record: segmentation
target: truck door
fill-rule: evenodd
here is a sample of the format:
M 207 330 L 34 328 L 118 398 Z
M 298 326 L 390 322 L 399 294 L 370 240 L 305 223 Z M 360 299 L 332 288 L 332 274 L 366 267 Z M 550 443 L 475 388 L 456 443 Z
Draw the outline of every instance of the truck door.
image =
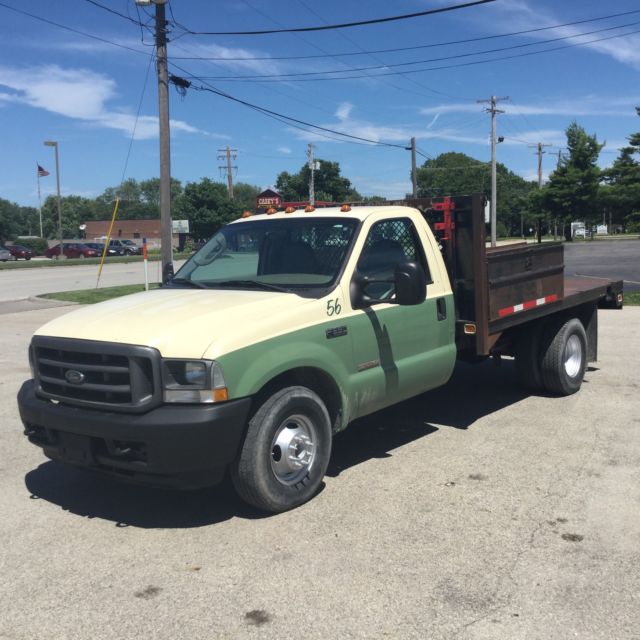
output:
M 368 284 L 366 292 L 370 297 L 390 301 L 377 303 L 363 309 L 353 310 L 350 333 L 352 337 L 355 373 L 353 379 L 356 392 L 356 410 L 358 415 L 364 415 L 442 384 L 449 378 L 455 359 L 453 296 L 443 296 L 441 283 L 434 283 L 422 242 L 411 218 L 400 217 L 374 223 L 369 230 L 356 267 L 357 273 L 378 280 L 392 280 L 397 263 L 415 261 L 422 265 L 427 276 L 427 298 L 423 303 L 413 306 L 400 306 L 393 303 L 394 289 L 393 282 Z

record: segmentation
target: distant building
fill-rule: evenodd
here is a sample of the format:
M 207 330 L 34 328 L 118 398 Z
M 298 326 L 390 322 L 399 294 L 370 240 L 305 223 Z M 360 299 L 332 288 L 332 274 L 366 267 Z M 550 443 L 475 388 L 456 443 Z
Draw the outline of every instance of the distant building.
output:
M 292 206 L 296 208 L 302 208 L 309 204 L 308 201 L 300 201 L 292 202 L 284 201 L 279 193 L 271 189 L 267 189 L 256 196 L 256 213 L 264 213 L 268 208 L 283 209 L 289 206 Z M 319 208 L 332 206 L 336 206 L 336 203 L 325 201 L 321 201 L 315 200 L 315 207 Z
M 116 220 L 113 227 L 111 237 L 114 239 L 129 239 L 141 245 L 143 238 L 147 238 L 147 243 L 150 248 L 155 248 L 160 246 L 161 234 L 161 223 L 160 219 L 139 219 L 135 220 Z M 108 234 L 111 220 L 86 221 L 85 238 L 88 241 L 100 241 L 105 239 Z M 172 234 L 172 244 L 178 245 L 178 234 Z

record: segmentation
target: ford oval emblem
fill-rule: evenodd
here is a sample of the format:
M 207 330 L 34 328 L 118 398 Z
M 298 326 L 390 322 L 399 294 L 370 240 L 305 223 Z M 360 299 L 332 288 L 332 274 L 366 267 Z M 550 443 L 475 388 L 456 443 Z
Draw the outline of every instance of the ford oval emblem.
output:
M 65 372 L 65 379 L 71 384 L 78 385 L 82 384 L 85 380 L 85 376 L 81 371 L 70 369 Z

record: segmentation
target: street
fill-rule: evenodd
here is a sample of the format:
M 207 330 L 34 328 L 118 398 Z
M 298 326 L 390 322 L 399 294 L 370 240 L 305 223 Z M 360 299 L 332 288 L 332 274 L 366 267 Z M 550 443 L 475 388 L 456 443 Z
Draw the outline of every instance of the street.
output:
M 564 398 L 529 396 L 516 384 L 512 361 L 459 366 L 448 385 L 361 420 L 335 439 L 332 460 L 323 490 L 313 501 L 294 511 L 268 518 L 241 504 L 227 485 L 187 494 L 129 486 L 50 462 L 24 438 L 14 396 L 28 374 L 27 345 L 35 328 L 70 309 L 45 309 L 0 315 L 0 491 L 1 525 L 0 637 L 15 640 L 54 639 L 367 638 L 466 639 L 637 638 L 640 618 L 640 307 L 600 312 L 600 359 L 589 370 L 580 393 Z
M 606 241 L 565 243 L 565 262 L 567 275 L 584 275 L 598 279 L 624 279 L 625 292 L 640 291 L 640 241 L 613 241 Z M 98 269 L 98 265 L 75 265 L 73 266 L 0 270 L 0 302 L 23 300 L 39 294 L 82 289 L 90 289 L 96 286 Z M 105 287 L 144 282 L 143 263 L 108 263 L 104 266 L 99 285 Z M 160 279 L 160 261 L 149 262 L 149 280 L 157 283 Z M 176 271 L 184 261 L 176 261 L 175 266 Z

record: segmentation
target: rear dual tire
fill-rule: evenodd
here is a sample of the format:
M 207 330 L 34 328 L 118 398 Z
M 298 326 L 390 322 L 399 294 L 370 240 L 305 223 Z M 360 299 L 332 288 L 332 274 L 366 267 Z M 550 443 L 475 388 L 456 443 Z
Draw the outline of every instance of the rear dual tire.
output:
M 551 323 L 545 326 L 533 325 L 527 334 L 521 336 L 516 346 L 516 367 L 523 385 L 530 390 L 545 390 L 555 395 L 565 396 L 573 394 L 580 389 L 587 366 L 587 339 L 585 330 L 581 322 L 576 317 L 565 321 Z

